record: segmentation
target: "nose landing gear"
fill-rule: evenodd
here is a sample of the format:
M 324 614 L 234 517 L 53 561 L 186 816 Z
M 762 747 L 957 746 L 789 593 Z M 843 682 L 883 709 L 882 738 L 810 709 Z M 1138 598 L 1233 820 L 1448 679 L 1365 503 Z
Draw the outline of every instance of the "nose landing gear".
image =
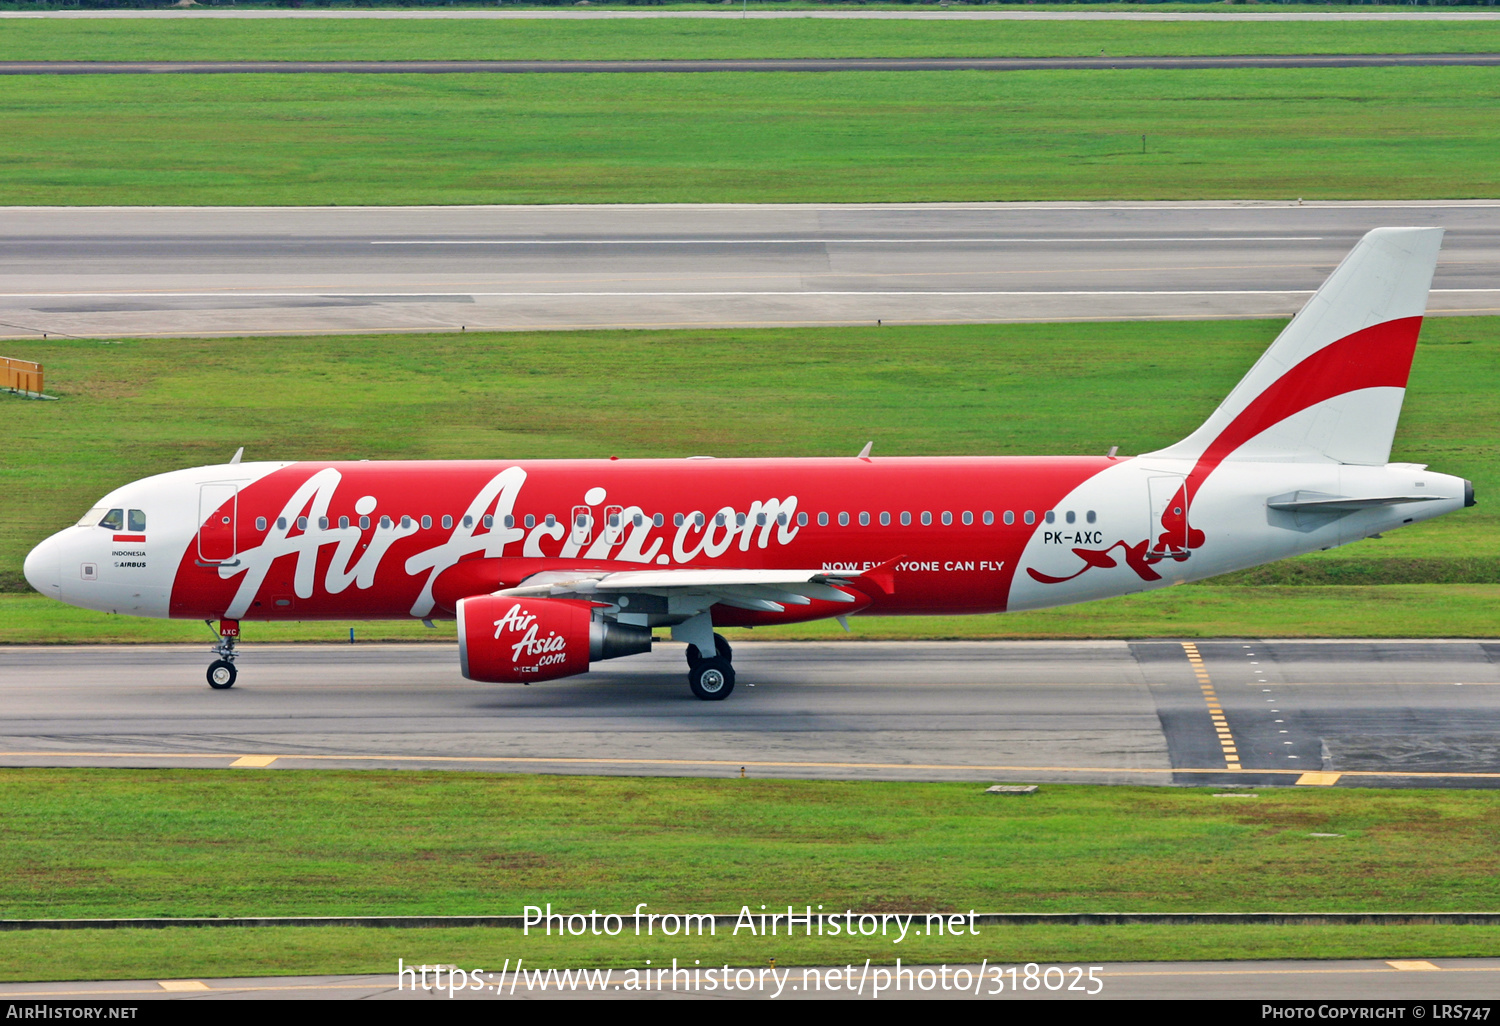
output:
M 691 691 L 698 699 L 711 701 L 723 700 L 734 690 L 735 675 L 731 662 L 733 649 L 721 635 L 715 634 L 714 639 L 716 655 L 706 659 L 699 655 L 696 645 L 689 644 L 686 649 L 689 668 L 688 679 Z
M 219 656 L 207 669 L 206 676 L 209 686 L 217 691 L 232 688 L 238 675 L 233 661 L 236 657 L 235 647 L 239 632 L 238 620 L 221 620 L 217 632 L 220 642 L 211 651 Z M 213 630 L 213 621 L 204 622 Z

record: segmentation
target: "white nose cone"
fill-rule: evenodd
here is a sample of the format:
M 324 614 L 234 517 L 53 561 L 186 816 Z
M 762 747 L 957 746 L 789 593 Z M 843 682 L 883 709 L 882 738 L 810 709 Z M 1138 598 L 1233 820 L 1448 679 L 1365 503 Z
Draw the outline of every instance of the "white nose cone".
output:
M 24 575 L 29 584 L 38 592 L 50 598 L 61 599 L 61 577 L 60 548 L 55 537 L 41 542 L 27 555 L 23 569 Z

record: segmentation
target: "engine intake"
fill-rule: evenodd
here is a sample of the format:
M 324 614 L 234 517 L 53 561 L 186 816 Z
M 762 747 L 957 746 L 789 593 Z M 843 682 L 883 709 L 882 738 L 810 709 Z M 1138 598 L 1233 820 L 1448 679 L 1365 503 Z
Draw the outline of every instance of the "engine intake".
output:
M 489 595 L 460 599 L 456 611 L 461 671 L 465 678 L 485 682 L 527 682 L 562 678 L 588 672 L 590 662 L 650 651 L 652 639 L 650 629 L 592 620 L 593 602 L 566 599 L 524 598 Z

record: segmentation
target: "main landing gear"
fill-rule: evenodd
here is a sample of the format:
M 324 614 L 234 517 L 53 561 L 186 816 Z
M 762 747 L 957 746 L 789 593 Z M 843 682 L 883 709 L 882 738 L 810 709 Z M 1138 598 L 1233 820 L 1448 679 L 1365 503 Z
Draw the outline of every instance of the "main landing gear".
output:
M 728 642 L 719 634 L 714 634 L 716 655 L 706 659 L 700 656 L 695 645 L 689 644 L 686 651 L 689 668 L 688 681 L 693 694 L 699 699 L 711 701 L 724 699 L 734 690 L 735 674 L 731 664 L 732 650 Z
M 238 621 L 221 620 L 217 633 L 219 637 L 219 644 L 210 650 L 220 657 L 209 665 L 206 674 L 208 685 L 217 691 L 231 688 L 236 681 L 237 673 L 234 663 L 236 656 L 235 647 L 239 631 Z M 212 620 L 204 622 L 213 630 Z

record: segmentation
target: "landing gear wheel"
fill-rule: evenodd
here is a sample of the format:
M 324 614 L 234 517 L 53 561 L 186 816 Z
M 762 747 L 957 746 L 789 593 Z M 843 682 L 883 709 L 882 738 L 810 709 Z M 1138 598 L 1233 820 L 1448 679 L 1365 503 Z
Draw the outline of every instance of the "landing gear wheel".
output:
M 695 697 L 706 701 L 723 700 L 733 691 L 735 680 L 735 673 L 728 659 L 717 657 L 701 660 L 691 663 L 688 676 L 690 687 Z
M 218 690 L 230 689 L 234 684 L 237 676 L 237 672 L 232 662 L 224 659 L 219 659 L 210 664 L 207 670 L 207 680 L 211 688 Z
M 732 649 L 730 645 L 724 637 L 716 633 L 714 636 L 715 647 L 717 656 L 723 659 L 727 662 L 732 660 Z

